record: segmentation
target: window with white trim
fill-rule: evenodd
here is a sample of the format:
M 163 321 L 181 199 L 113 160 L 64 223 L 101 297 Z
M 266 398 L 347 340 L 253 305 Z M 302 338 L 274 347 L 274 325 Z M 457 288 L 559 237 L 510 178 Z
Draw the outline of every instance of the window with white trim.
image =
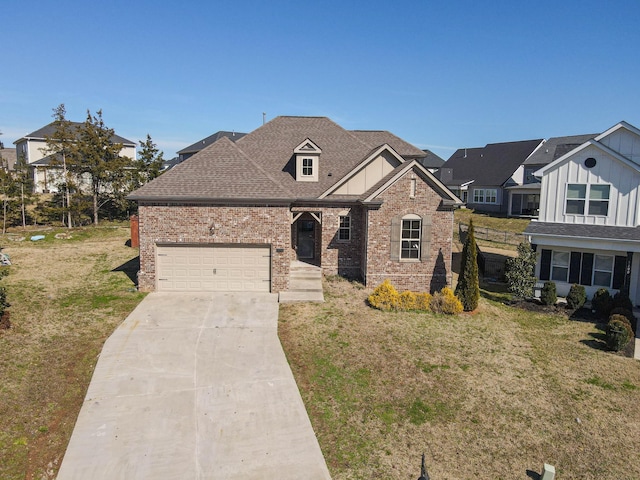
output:
M 585 206 L 588 215 L 601 216 L 607 216 L 609 203 L 610 191 L 610 185 L 606 184 L 567 184 L 565 214 L 585 215 Z
M 551 262 L 551 280 L 556 281 L 565 282 L 566 284 L 568 278 L 569 268 L 570 252 L 557 251 L 553 251 Z
M 313 158 L 303 158 L 302 161 L 302 175 L 305 176 L 313 176 Z
M 338 239 L 342 241 L 347 241 L 351 240 L 351 220 L 349 215 L 340 215 L 339 222 Z
M 474 189 L 473 196 L 473 203 L 489 203 L 493 204 L 497 203 L 497 189 Z
M 401 246 L 400 259 L 413 259 L 417 260 L 420 259 L 421 227 L 421 219 L 403 219 L 402 221 L 401 238 Z
M 611 287 L 612 280 L 613 276 L 614 256 L 596 255 L 595 254 L 592 284 L 598 286 Z

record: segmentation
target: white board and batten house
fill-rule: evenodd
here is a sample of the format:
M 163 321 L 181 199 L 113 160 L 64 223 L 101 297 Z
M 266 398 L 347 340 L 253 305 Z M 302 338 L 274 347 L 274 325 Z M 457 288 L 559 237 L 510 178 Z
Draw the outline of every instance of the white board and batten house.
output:
M 621 291 L 627 291 L 634 305 L 640 305 L 640 130 L 623 120 L 604 132 L 585 142 L 536 172 L 541 179 L 540 210 L 538 220 L 533 220 L 525 231 L 526 238 L 535 246 L 538 256 L 535 276 L 542 281 L 550 280 L 556 283 L 557 293 L 562 296 L 567 294 L 572 284 L 584 285 L 589 299 L 600 288 L 605 287 L 613 294 Z

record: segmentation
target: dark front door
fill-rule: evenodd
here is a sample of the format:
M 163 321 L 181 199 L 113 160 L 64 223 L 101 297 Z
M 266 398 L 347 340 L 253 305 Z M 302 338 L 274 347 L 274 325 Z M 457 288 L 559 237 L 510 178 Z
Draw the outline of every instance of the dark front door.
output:
M 297 255 L 299 259 L 313 259 L 315 251 L 315 220 L 297 220 Z

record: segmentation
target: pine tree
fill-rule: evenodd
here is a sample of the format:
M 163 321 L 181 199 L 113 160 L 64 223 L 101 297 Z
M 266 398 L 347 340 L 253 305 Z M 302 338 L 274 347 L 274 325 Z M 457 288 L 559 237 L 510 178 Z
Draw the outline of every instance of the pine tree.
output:
M 472 220 L 470 220 L 466 239 L 463 247 L 460 273 L 455 293 L 463 305 L 464 311 L 471 311 L 477 308 L 480 294 L 479 289 L 479 285 L 477 255 L 477 249 L 473 224 Z

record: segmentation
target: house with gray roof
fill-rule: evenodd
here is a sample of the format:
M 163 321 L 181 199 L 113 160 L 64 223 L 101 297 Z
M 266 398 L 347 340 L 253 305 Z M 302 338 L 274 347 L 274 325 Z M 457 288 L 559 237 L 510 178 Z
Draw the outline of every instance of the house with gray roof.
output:
M 540 218 L 531 221 L 524 233 L 537 250 L 536 276 L 541 280 L 555 281 L 558 294 L 565 297 L 572 284 L 584 285 L 589 298 L 600 288 L 606 288 L 613 294 L 623 290 L 628 293 L 634 305 L 640 305 L 640 130 L 624 121 L 595 136 L 590 136 L 580 145 L 565 152 L 535 172 L 540 179 Z
M 500 214 L 507 214 L 509 202 L 508 187 L 522 184 L 524 172 L 523 163 L 542 143 L 542 139 L 488 144 L 484 147 L 459 149 L 449 158 L 436 174 L 441 181 L 460 198 L 468 207 L 479 211 Z
M 588 140 L 594 137 L 598 134 L 586 134 L 573 136 L 553 137 L 546 140 L 523 162 L 522 182 L 506 188 L 509 196 L 508 207 L 508 216 L 537 218 L 540 204 L 540 179 L 536 177 L 534 173 L 572 150 L 578 147 Z
M 431 172 L 434 173 L 438 170 L 444 165 L 445 161 L 441 157 L 427 149 L 423 149 L 425 155 L 421 160 L 420 158 L 420 163 Z
M 178 154 L 178 159 L 177 163 L 180 163 L 223 137 L 235 142 L 247 134 L 231 131 L 219 131 L 184 148 L 177 152 Z
M 453 209 L 460 200 L 419 162 L 425 152 L 387 131 L 346 130 L 328 118 L 280 116 L 235 141 L 224 135 L 172 169 L 130 194 L 129 199 L 138 202 L 140 252 L 139 289 L 149 291 L 248 291 L 283 292 L 288 290 L 292 262 L 303 262 L 321 267 L 322 273 L 362 279 L 367 285 L 376 285 L 388 278 L 400 289 L 430 292 L 451 284 Z
M 57 184 L 60 179 L 60 173 L 61 167 L 53 162 L 54 157 L 48 151 L 46 142 L 46 138 L 55 134 L 55 121 L 20 138 L 13 143 L 16 145 L 16 155 L 32 167 L 34 184 L 36 193 L 57 192 Z M 123 145 L 119 155 L 135 160 L 136 156 L 136 143 L 118 135 L 114 134 L 111 139 L 112 143 L 118 143 Z M 72 131 L 77 129 L 83 124 L 78 122 L 70 122 Z

